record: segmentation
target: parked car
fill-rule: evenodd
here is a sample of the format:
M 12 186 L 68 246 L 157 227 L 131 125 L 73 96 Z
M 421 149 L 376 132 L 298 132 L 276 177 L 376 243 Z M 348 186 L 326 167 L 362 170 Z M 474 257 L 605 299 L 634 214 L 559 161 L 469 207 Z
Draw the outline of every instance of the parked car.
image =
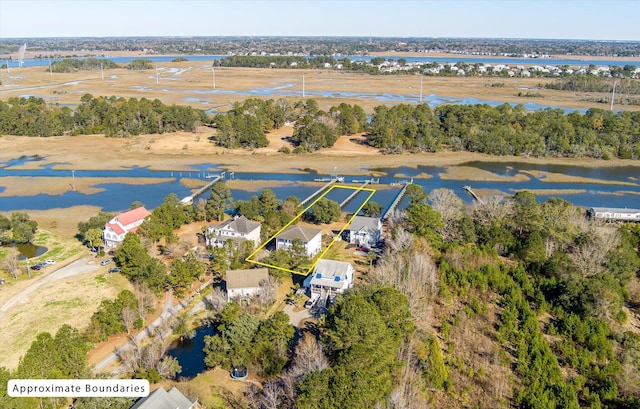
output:
M 30 269 L 34 270 L 38 271 L 36 270 L 41 270 L 42 267 L 39 265 L 37 264 L 32 266 L 31 265 Z
M 41 267 L 42 268 L 46 267 L 49 265 L 45 262 L 40 262 L 35 265 L 37 265 Z
M 106 260 L 102 260 L 100 264 L 103 266 L 105 266 L 112 262 L 112 259 L 104 259 Z
M 117 273 L 121 271 L 121 269 L 117 267 L 113 267 L 108 270 L 109 273 Z
M 113 256 L 115 255 L 115 251 L 114 250 L 110 250 L 108 253 L 108 255 Z
M 310 299 L 306 301 L 304 305 L 304 308 L 310 309 L 311 308 L 315 305 L 316 299 Z
M 55 265 L 56 263 L 56 261 L 52 259 L 48 259 L 43 263 L 46 263 L 48 265 Z

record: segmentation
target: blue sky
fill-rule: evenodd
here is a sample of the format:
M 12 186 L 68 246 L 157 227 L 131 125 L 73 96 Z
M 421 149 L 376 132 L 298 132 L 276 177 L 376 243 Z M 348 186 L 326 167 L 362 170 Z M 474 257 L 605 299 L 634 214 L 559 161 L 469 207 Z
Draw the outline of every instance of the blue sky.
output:
M 315 1 L 293 0 L 181 0 L 0 0 L 0 38 L 19 37 L 156 36 L 353 36 L 410 37 L 473 37 L 626 40 L 640 41 L 640 0 L 443 0 L 327 0 Z

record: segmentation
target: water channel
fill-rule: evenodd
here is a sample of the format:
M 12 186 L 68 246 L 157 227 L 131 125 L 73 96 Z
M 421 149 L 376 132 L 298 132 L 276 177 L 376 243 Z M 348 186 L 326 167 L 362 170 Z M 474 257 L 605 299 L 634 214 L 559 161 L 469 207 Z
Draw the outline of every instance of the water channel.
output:
M 446 168 L 421 164 L 415 168 L 402 166 L 380 169 L 360 169 L 370 175 L 343 175 L 346 183 L 379 175 L 380 186 L 369 185 L 377 190 L 371 200 L 388 207 L 400 187 L 390 187 L 389 184 L 412 180 L 427 192 L 437 188 L 450 188 L 467 203 L 472 200 L 462 188 L 467 184 L 478 190 L 489 190 L 511 195 L 520 190 L 548 190 L 542 195 L 538 195 L 538 200 L 543 201 L 551 197 L 561 197 L 579 206 L 640 207 L 640 166 L 593 168 L 565 165 L 548 165 L 501 162 L 470 162 L 462 165 L 508 178 L 517 175 L 524 179 L 521 171 L 539 171 L 592 179 L 582 183 L 551 183 L 527 174 L 525 180 L 516 181 L 512 180 L 501 181 L 483 180 L 472 181 L 460 180 L 446 180 Z M 118 170 L 74 170 L 75 181 L 85 177 L 100 178 L 163 178 L 165 182 L 150 184 L 102 183 L 94 186 L 103 190 L 93 194 L 85 194 L 72 190 L 60 195 L 37 194 L 30 196 L 0 196 L 0 207 L 0 211 L 27 210 L 42 210 L 83 205 L 99 206 L 106 211 L 114 212 L 128 209 L 132 202 L 141 201 L 149 208 L 156 208 L 168 194 L 175 193 L 180 199 L 189 195 L 193 192 L 182 183 L 182 179 L 201 179 L 206 182 L 206 177 L 224 170 L 216 164 L 200 164 L 191 166 L 191 171 L 157 170 L 141 167 L 135 167 Z M 248 200 L 264 189 L 270 189 L 282 200 L 291 195 L 304 198 L 319 188 L 321 184 L 308 184 L 316 178 L 329 176 L 310 171 L 303 173 L 292 169 L 290 173 L 275 173 L 235 172 L 235 179 L 254 181 L 260 188 L 256 191 L 232 189 L 233 200 Z M 72 171 L 59 168 L 61 164 L 47 164 L 36 169 L 24 169 L 19 166 L 28 161 L 38 161 L 42 158 L 27 157 L 0 163 L 0 195 L 7 189 L 2 184 L 2 178 L 7 176 L 38 177 L 45 183 L 47 177 L 68 177 L 71 184 Z M 350 194 L 347 190 L 336 189 L 326 197 L 341 202 Z M 345 211 L 355 211 L 361 202 L 356 198 L 345 206 Z M 594 183 L 596 179 L 618 184 Z M 425 173 L 432 178 L 424 178 Z

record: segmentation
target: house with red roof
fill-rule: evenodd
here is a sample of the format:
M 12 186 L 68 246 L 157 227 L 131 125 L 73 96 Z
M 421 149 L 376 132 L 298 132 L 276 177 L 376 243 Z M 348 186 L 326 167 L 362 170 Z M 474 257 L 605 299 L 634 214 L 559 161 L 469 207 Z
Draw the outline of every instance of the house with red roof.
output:
M 119 214 L 106 223 L 103 232 L 103 239 L 106 247 L 115 247 L 121 243 L 128 232 L 135 232 L 138 228 L 151 213 L 145 207 L 138 207 L 138 208 Z

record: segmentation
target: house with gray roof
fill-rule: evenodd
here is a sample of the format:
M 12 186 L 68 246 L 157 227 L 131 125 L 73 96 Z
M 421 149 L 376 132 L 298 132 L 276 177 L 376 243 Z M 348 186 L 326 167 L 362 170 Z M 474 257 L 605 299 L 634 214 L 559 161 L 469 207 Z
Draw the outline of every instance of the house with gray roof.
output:
M 228 300 L 252 297 L 259 294 L 263 287 L 268 284 L 269 279 L 268 268 L 257 268 L 254 269 L 230 270 L 226 272 L 226 282 L 227 296 Z
M 348 239 L 349 243 L 368 248 L 376 246 L 382 237 L 382 223 L 380 218 L 360 216 L 355 216 L 348 228 Z
M 283 249 L 287 250 L 291 248 L 294 240 L 298 239 L 301 241 L 305 248 L 307 255 L 311 258 L 320 252 L 322 246 L 321 229 L 311 227 L 295 225 L 291 225 L 276 236 L 276 249 Z
M 166 391 L 161 387 L 152 392 L 146 397 L 140 399 L 129 409 L 197 409 L 201 407 L 197 400 L 185 397 L 176 387 L 172 387 L 169 391 Z
M 210 225 L 207 231 L 206 238 L 206 244 L 216 247 L 223 247 L 226 242 L 230 240 L 238 244 L 246 240 L 252 240 L 257 246 L 260 242 L 261 224 L 249 220 L 244 216 L 235 216 L 231 219 L 229 219 L 218 225 Z
M 338 294 L 342 294 L 345 290 L 352 287 L 354 279 L 354 269 L 351 263 L 332 260 L 320 259 L 314 268 L 313 272 L 304 280 L 303 286 L 310 289 L 311 294 L 320 294 L 321 298 Z

